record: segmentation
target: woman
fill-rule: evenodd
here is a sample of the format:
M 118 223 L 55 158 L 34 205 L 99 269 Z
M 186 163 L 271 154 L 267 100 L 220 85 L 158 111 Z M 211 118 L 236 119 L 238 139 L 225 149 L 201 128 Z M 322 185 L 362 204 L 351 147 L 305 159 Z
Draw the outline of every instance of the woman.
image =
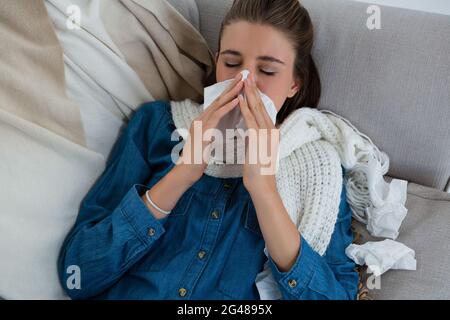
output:
M 313 29 L 308 13 L 297 1 L 236 0 L 222 23 L 216 63 L 216 77 L 219 82 L 235 77 L 233 84 L 205 111 L 191 101 L 180 103 L 154 102 L 143 105 L 135 114 L 111 153 L 106 169 L 83 201 L 76 224 L 64 243 L 59 260 L 60 279 L 69 296 L 76 299 L 259 299 L 267 293 L 255 284 L 258 273 L 269 267 L 282 299 L 355 299 L 358 279 L 354 263 L 345 256 L 345 249 L 353 240 L 350 228 L 351 213 L 347 204 L 343 182 L 343 168 L 333 147 L 325 142 L 311 142 L 293 151 L 289 158 L 281 162 L 278 173 L 262 174 L 261 158 L 254 163 L 217 165 L 209 163 L 208 156 L 192 163 L 194 152 L 209 150 L 211 141 L 195 144 L 200 139 L 193 123 L 201 124 L 203 130 L 216 128 L 220 120 L 234 108 L 240 108 L 247 127 L 258 132 L 267 129 L 271 132 L 263 142 L 269 144 L 273 135 L 289 121 L 289 115 L 302 107 L 316 107 L 320 96 L 320 81 L 311 53 L 313 42 Z M 170 138 L 176 128 L 191 128 L 177 162 L 172 161 L 172 154 L 178 143 Z M 259 89 L 272 99 L 278 112 L 276 125 L 271 122 L 258 94 Z M 79 267 L 81 283 L 74 289 L 69 289 L 71 265 Z M 250 70 L 249 80 L 241 81 L 240 70 Z M 293 222 L 291 212 L 301 212 L 302 221 Z M 270 154 L 272 161 L 278 155 L 276 150 Z M 299 229 L 299 224 L 308 236 L 307 240 Z M 280 141 L 289 140 L 281 134 Z M 245 99 L 238 93 L 245 92 Z

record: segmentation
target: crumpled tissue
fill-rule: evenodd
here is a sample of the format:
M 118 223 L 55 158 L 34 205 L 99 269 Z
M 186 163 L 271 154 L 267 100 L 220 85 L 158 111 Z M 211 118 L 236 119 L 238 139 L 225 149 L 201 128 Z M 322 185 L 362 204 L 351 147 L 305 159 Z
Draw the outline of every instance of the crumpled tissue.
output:
M 367 265 L 369 271 L 373 273 L 375 276 L 379 276 L 391 269 L 416 270 L 417 264 L 415 257 L 415 251 L 409 248 L 403 244 L 394 240 L 386 239 L 386 240 L 375 242 L 367 242 L 362 245 L 352 244 L 347 247 L 345 251 L 346 255 L 359 265 Z
M 370 195 L 373 204 L 366 209 L 367 223 L 367 229 L 372 236 L 388 238 L 395 240 L 398 236 L 400 227 L 407 214 L 407 209 L 405 206 L 407 195 L 407 180 L 393 179 L 389 184 L 383 179 L 384 171 L 379 162 L 373 158 L 369 158 L 368 166 L 373 169 L 366 172 L 369 190 L 371 190 Z

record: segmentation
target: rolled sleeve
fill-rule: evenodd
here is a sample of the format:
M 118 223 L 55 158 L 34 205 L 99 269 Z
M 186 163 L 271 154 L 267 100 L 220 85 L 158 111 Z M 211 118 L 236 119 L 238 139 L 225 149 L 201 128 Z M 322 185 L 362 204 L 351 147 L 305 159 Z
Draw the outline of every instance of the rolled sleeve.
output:
M 281 272 L 269 255 L 269 263 L 273 275 L 279 286 L 283 299 L 290 300 L 343 300 L 354 299 L 356 294 L 353 288 L 357 283 L 358 279 L 354 269 L 354 263 L 346 262 L 331 265 L 327 263 L 326 259 L 315 252 L 305 239 L 301 235 L 301 243 L 298 256 L 294 264 L 289 271 Z
M 338 300 L 356 299 L 358 288 L 359 276 L 355 268 L 355 263 L 345 255 L 345 249 L 353 242 L 353 235 L 351 229 L 351 220 L 352 214 L 346 196 L 346 189 L 344 183 L 341 192 L 339 210 L 336 224 L 325 254 L 322 256 L 315 251 L 304 237 L 300 233 L 301 242 L 298 254 L 295 263 L 288 272 L 280 272 L 277 266 L 270 256 L 268 258 L 272 273 L 278 284 L 283 298 L 288 299 L 321 300 L 325 299 Z M 344 175 L 344 168 L 342 168 Z
M 142 200 L 141 197 L 149 188 L 143 185 L 135 184 L 126 195 L 120 205 L 120 214 L 122 214 L 126 222 L 131 228 L 127 229 L 134 233 L 127 238 L 134 236 L 141 240 L 145 245 L 150 245 L 158 239 L 165 231 L 164 226 L 168 218 L 158 219 L 153 215 Z
M 284 272 L 280 271 L 276 264 L 272 259 L 270 255 L 268 257 L 273 276 L 279 285 L 281 291 L 284 298 L 293 298 L 300 297 L 308 285 L 313 276 L 315 268 L 316 260 L 314 254 L 315 253 L 302 236 L 301 237 L 301 243 L 297 257 L 295 262 L 289 271 Z

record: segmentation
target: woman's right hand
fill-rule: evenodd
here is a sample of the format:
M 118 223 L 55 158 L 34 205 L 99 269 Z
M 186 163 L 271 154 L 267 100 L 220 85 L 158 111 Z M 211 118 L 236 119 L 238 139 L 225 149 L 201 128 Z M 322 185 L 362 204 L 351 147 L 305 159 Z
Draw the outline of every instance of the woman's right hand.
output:
M 209 129 L 216 129 L 221 119 L 239 104 L 238 95 L 243 88 L 242 74 L 238 73 L 234 80 L 226 90 L 201 114 L 193 120 L 189 131 L 189 135 L 183 148 L 181 155 L 177 164 L 185 167 L 187 175 L 191 178 L 193 182 L 199 180 L 203 174 L 208 164 L 212 140 L 204 138 L 204 133 Z M 195 126 L 199 126 L 202 130 L 195 130 Z

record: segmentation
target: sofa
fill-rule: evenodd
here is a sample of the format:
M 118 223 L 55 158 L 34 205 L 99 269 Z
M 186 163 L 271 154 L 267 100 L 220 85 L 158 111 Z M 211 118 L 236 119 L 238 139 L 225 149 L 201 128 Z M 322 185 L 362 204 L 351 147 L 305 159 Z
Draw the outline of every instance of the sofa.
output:
M 370 30 L 367 26 L 369 4 L 345 0 L 300 0 L 308 10 L 315 28 L 315 42 L 313 53 L 321 77 L 323 93 L 318 108 L 330 110 L 347 118 L 362 132 L 368 135 L 379 148 L 389 155 L 390 165 L 386 178 L 396 178 L 408 181 L 406 208 L 409 212 L 403 222 L 398 240 L 416 251 L 417 271 L 391 270 L 382 275 L 377 286 L 368 291 L 372 299 L 450 299 L 450 252 L 447 248 L 450 244 L 450 141 L 450 44 L 450 20 L 448 16 L 390 7 L 380 6 L 381 29 Z M 218 34 L 223 17 L 233 1 L 196 0 L 199 14 L 199 28 L 214 54 L 217 50 Z M 370 236 L 361 224 L 355 222 L 355 228 L 360 234 L 360 242 L 382 240 Z M 374 281 L 366 273 L 362 278 Z
M 367 26 L 369 4 L 344 0 L 300 0 L 309 11 L 315 27 L 316 37 L 313 54 L 321 76 L 323 93 L 318 109 L 330 110 L 347 118 L 362 132 L 369 136 L 377 146 L 390 157 L 390 165 L 386 179 L 396 178 L 409 181 L 406 205 L 408 213 L 403 223 L 397 240 L 416 251 L 417 271 L 390 270 L 379 278 L 379 286 L 369 290 L 369 296 L 374 299 L 450 299 L 450 251 L 446 249 L 450 242 L 450 109 L 450 22 L 449 16 L 381 6 L 381 29 L 370 30 Z M 64 298 L 55 273 L 48 270 L 44 275 L 41 270 L 19 262 L 35 262 L 47 257 L 31 257 L 21 260 L 23 249 L 0 242 L 0 253 L 17 257 L 17 261 L 0 261 L 0 270 L 22 275 L 23 280 L 16 278 L 4 279 L 0 274 L 0 296 L 7 298 L 36 298 L 55 299 Z M 231 5 L 233 0 L 166 0 L 202 34 L 213 55 L 217 52 L 218 33 L 223 16 Z M 82 152 L 89 172 L 76 180 L 84 182 L 77 190 L 77 199 L 64 193 L 64 186 L 52 193 L 53 198 L 70 199 L 73 208 L 101 170 L 102 159 L 77 145 L 62 152 L 58 146 L 61 139 L 52 139 L 49 147 L 56 158 Z M 41 228 L 39 234 L 56 233 L 56 223 L 48 225 L 43 221 L 37 226 L 25 220 L 41 217 L 17 217 L 23 232 L 19 235 L 8 229 L 5 218 L 0 211 L 0 230 L 7 231 L 13 239 L 26 238 L 28 247 L 42 252 L 55 251 L 46 258 L 52 260 L 60 243 L 39 244 L 29 235 L 36 231 L 22 227 Z M 363 225 L 355 222 L 354 227 L 359 242 L 382 240 L 370 236 Z M 50 219 L 58 219 L 67 226 L 71 225 L 74 213 L 59 212 Z M 0 168 L 14 175 L 19 166 L 23 169 L 24 162 L 20 161 L 14 169 L 4 165 L 0 156 Z M 12 132 L 11 126 L 3 124 L 6 118 L 2 116 L 0 120 L 0 132 Z M 45 172 L 32 172 L 35 179 L 45 179 Z M 53 169 L 56 181 L 65 179 L 57 176 L 58 169 L 62 172 L 66 167 Z M 25 124 L 18 128 L 21 137 L 26 137 Z M 66 230 L 58 230 L 57 240 L 61 242 Z M 362 279 L 368 283 L 371 275 L 363 272 Z M 26 154 L 17 142 L 17 154 Z M 36 279 L 31 287 L 25 279 Z M 26 187 L 40 185 L 32 181 Z M 75 182 L 67 178 L 66 185 Z M 52 282 L 44 291 L 43 285 Z M 35 150 L 42 150 L 40 143 Z M 23 270 L 30 273 L 23 276 Z

